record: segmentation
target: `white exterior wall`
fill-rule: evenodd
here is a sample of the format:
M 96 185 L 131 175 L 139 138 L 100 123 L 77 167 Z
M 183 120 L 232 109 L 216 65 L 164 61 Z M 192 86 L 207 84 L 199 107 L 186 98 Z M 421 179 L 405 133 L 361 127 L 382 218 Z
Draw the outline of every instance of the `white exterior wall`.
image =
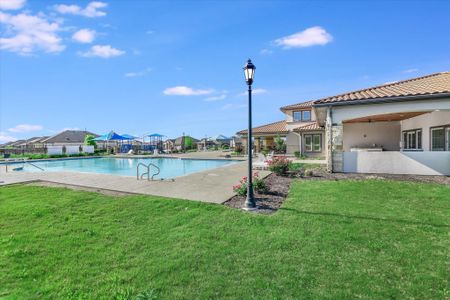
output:
M 300 151 L 299 136 L 297 133 L 291 132 L 286 136 L 286 154 L 293 155 L 295 151 Z
M 343 171 L 353 173 L 398 174 L 434 175 L 450 175 L 450 152 L 402 152 L 389 151 L 385 152 L 344 152 L 344 166 Z
M 350 151 L 351 148 L 371 148 L 375 143 L 377 147 L 381 147 L 385 150 L 390 151 L 400 151 L 401 131 L 400 121 L 396 122 L 383 122 L 361 123 L 353 123 L 343 124 L 343 147 L 344 151 Z
M 401 131 L 416 129 L 422 129 L 422 149 L 425 151 L 430 151 L 430 127 L 445 125 L 450 125 L 450 110 L 447 111 L 436 111 L 405 120 L 401 121 Z

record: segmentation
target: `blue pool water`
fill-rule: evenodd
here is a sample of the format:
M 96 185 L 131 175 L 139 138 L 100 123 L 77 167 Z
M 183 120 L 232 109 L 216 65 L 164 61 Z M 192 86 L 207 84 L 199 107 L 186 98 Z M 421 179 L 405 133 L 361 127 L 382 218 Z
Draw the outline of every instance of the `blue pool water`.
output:
M 117 175 L 126 176 L 136 176 L 136 172 L 137 164 L 141 162 L 147 165 L 150 162 L 156 165 L 160 168 L 160 174 L 154 178 L 172 178 L 181 176 L 205 170 L 212 169 L 236 163 L 238 161 L 224 160 L 200 160 L 188 159 L 166 158 L 146 158 L 142 159 L 130 158 L 89 158 L 87 159 L 78 159 L 56 160 L 43 161 L 33 162 L 33 164 L 45 170 L 44 172 L 75 172 L 96 173 Z M 28 164 L 24 164 L 23 171 L 34 172 L 42 172 L 42 171 Z M 143 173 L 145 168 L 140 168 Z M 23 165 L 18 163 L 18 167 Z

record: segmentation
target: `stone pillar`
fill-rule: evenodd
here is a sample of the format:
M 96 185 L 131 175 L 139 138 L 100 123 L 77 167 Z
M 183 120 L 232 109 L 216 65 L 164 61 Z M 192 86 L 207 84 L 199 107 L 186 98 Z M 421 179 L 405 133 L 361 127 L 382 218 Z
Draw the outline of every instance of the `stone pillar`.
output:
M 331 107 L 328 107 L 327 111 L 326 126 L 326 149 L 327 171 L 332 172 L 343 172 L 343 124 L 333 124 L 332 120 L 332 116 Z
M 243 153 L 246 154 L 247 154 L 247 142 L 248 138 L 246 135 L 244 138 L 244 135 L 241 139 L 242 143 Z
M 332 172 L 343 172 L 343 138 L 343 125 L 341 124 L 339 125 L 333 125 L 332 128 L 331 132 L 332 136 L 332 143 L 331 141 L 332 147 L 331 146 L 332 151 Z

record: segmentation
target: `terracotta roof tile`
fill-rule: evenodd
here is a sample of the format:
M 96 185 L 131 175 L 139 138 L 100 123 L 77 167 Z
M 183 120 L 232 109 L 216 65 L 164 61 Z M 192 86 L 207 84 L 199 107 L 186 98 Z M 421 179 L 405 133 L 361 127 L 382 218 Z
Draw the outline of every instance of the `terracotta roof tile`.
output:
M 283 111 L 285 110 L 298 109 L 311 108 L 314 101 L 306 101 L 308 102 L 303 102 L 291 105 L 286 106 L 279 108 Z
M 323 127 L 320 127 L 316 121 L 312 122 L 309 122 L 298 127 L 293 130 L 294 131 L 299 132 L 304 131 L 319 130 L 323 130 Z
M 396 82 L 354 91 L 320 99 L 313 101 L 316 104 L 321 104 L 341 102 L 349 102 L 357 100 L 362 100 L 390 98 L 410 96 L 423 96 L 450 93 L 450 72 L 441 72 L 420 77 Z M 300 104 L 295 104 L 293 105 L 287 106 L 280 108 L 282 109 L 294 107 Z
M 252 131 L 254 135 L 255 134 L 272 134 L 283 133 L 287 133 L 288 131 L 286 128 L 286 122 L 287 121 L 284 120 L 280 121 L 264 125 L 256 127 L 254 127 Z M 237 133 L 238 134 L 243 135 L 247 134 L 247 130 L 242 130 Z

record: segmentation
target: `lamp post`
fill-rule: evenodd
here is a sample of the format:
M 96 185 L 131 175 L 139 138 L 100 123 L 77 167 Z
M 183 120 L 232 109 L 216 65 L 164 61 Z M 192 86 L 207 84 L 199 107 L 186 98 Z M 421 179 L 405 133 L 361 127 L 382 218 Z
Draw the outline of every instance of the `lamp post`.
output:
M 251 87 L 253 82 L 255 70 L 256 68 L 253 64 L 249 58 L 246 64 L 245 64 L 243 69 L 245 75 L 245 79 L 248 86 L 248 133 L 247 137 L 248 155 L 248 165 L 247 188 L 247 196 L 243 210 L 253 210 L 257 209 L 256 204 L 254 199 L 252 173 L 252 151 L 253 147 L 252 134 L 252 91 Z

